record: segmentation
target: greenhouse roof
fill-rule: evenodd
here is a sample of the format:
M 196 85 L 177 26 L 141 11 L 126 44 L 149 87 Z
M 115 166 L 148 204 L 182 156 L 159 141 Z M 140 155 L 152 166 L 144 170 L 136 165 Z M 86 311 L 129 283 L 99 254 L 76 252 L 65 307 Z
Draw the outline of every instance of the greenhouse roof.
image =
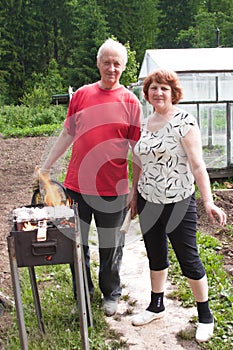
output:
M 139 80 L 143 79 L 152 71 L 158 69 L 167 69 L 176 71 L 178 73 L 193 73 L 226 72 L 233 72 L 233 48 L 223 48 L 220 47 L 216 48 L 197 48 L 175 49 L 148 49 L 145 54 L 139 75 Z

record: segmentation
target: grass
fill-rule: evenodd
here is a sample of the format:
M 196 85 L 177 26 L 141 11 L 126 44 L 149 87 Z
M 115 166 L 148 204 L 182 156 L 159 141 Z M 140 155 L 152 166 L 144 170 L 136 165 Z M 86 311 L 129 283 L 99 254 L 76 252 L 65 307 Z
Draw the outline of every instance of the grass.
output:
M 72 315 L 70 310 L 74 307 L 73 300 L 73 295 L 71 283 L 71 273 L 68 265 L 53 265 L 49 266 L 35 267 L 44 321 L 46 332 L 45 336 L 41 334 L 38 328 L 28 273 L 26 268 L 19 269 L 20 273 L 20 280 L 24 309 L 25 320 L 28 336 L 29 350 L 80 350 L 81 348 L 78 314 Z M 232 279 L 225 271 L 223 265 L 223 258 L 219 253 L 222 244 L 216 239 L 211 236 L 198 233 L 197 239 L 201 258 L 205 266 L 209 282 L 209 295 L 210 305 L 215 317 L 215 331 L 214 336 L 208 343 L 200 345 L 200 348 L 214 350 L 232 350 L 233 324 L 233 304 Z M 101 306 L 101 293 L 96 287 L 94 299 L 92 302 L 93 328 L 89 328 L 89 341 L 91 350 L 109 350 L 126 349 L 126 344 L 117 333 L 109 328 L 106 322 Z M 186 280 L 182 275 L 172 248 L 170 254 L 171 265 L 169 271 L 169 277 L 177 287 L 176 291 L 172 293 L 169 297 L 177 299 L 181 301 L 183 307 L 190 307 L 196 305 Z M 3 345 L 2 350 L 20 350 L 19 334 L 15 312 L 10 310 L 12 318 L 12 325 L 8 329 L 8 333 L 1 338 Z M 193 339 L 194 333 L 189 331 L 180 332 L 179 336 L 185 339 Z M 93 276 L 95 279 L 95 285 L 98 285 L 96 274 L 99 265 L 95 262 L 92 265 Z M 233 236 L 233 227 L 228 227 L 229 236 Z M 131 314 L 133 306 L 133 302 L 127 313 Z M 128 300 L 129 296 L 123 296 L 124 300 Z M 194 318 L 192 322 L 198 321 Z M 215 187 L 219 184 L 215 183 Z
M 200 255 L 207 273 L 209 285 L 209 296 L 210 306 L 213 312 L 215 319 L 215 332 L 213 338 L 208 343 L 200 345 L 202 349 L 221 350 L 232 350 L 233 324 L 233 306 L 232 279 L 225 271 L 223 265 L 223 257 L 218 253 L 221 243 L 216 239 L 211 236 L 202 234 L 198 232 L 197 236 Z M 182 277 L 180 269 L 173 250 L 170 250 L 170 257 L 171 265 L 169 271 L 169 277 L 177 287 L 177 290 L 169 295 L 170 298 L 175 298 L 181 301 L 183 307 L 190 307 L 195 305 L 195 302 L 187 282 L 186 278 Z M 184 338 L 187 336 L 181 333 L 180 336 Z M 197 321 L 195 318 L 193 322 Z
M 81 350 L 81 342 L 79 328 L 78 313 L 72 315 L 70 310 L 74 307 L 70 268 L 68 265 L 53 265 L 49 266 L 35 267 L 46 334 L 42 335 L 38 330 L 37 319 L 35 314 L 28 272 L 26 268 L 19 269 L 20 275 L 20 281 L 23 300 L 25 321 L 28 335 L 29 350 L 64 350 Z M 218 254 L 221 244 L 219 241 L 211 236 L 202 234 L 198 232 L 198 244 L 201 258 L 205 266 L 209 282 L 209 295 L 210 305 L 215 317 L 215 330 L 214 337 L 207 343 L 199 345 L 201 348 L 215 350 L 232 350 L 233 308 L 232 279 L 226 273 L 223 266 L 222 256 Z M 93 328 L 89 328 L 89 335 L 90 349 L 95 350 L 126 349 L 126 344 L 114 330 L 110 330 L 105 320 L 101 306 L 101 294 L 98 288 L 96 288 L 94 298 L 92 302 L 93 324 Z M 182 275 L 174 253 L 170 248 L 170 257 L 171 265 L 169 271 L 169 277 L 176 286 L 176 290 L 167 297 L 178 299 L 181 302 L 183 307 L 190 307 L 196 305 L 186 279 Z M 20 349 L 19 336 L 15 313 L 16 312 L 12 312 L 13 321 L 5 340 L 4 346 L 3 350 L 16 350 Z M 179 336 L 184 339 L 193 339 L 194 333 L 192 328 L 179 333 Z M 98 268 L 98 264 L 94 262 L 92 265 L 92 273 L 95 280 L 95 285 L 98 286 L 96 272 Z M 121 298 L 127 301 L 130 296 L 126 295 Z M 194 317 L 191 322 L 196 323 L 197 319 Z M 127 312 L 131 314 L 131 307 Z
M 28 336 L 29 350 L 50 350 L 79 350 L 82 348 L 79 327 L 78 312 L 73 315 L 71 311 L 74 306 L 70 269 L 68 265 L 52 265 L 46 266 L 35 267 L 44 323 L 45 325 L 46 335 L 41 334 L 38 328 L 29 278 L 27 268 L 19 268 L 21 289 L 24 308 L 24 318 Z M 90 349 L 94 350 L 125 349 L 124 345 L 118 336 L 114 331 L 110 330 L 106 322 L 101 306 L 101 295 L 99 290 L 97 290 L 92 303 L 93 325 L 88 331 L 89 335 Z M 15 312 L 12 312 L 13 321 L 11 326 L 8 331 L 7 338 L 4 344 L 4 350 L 16 350 L 20 349 L 19 335 Z

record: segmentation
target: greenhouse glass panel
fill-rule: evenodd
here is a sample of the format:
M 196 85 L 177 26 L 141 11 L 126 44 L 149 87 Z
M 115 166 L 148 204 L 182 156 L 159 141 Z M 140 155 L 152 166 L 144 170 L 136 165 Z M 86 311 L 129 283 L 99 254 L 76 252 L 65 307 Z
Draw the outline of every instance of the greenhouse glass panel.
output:
M 226 104 L 201 104 L 200 107 L 199 124 L 202 136 L 203 151 L 203 155 L 207 168 L 223 168 L 227 166 L 227 151 L 226 128 L 227 128 L 226 121 Z
M 198 117 L 197 104 L 179 104 L 178 107 L 184 110 L 185 110 L 191 114 L 197 119 L 198 119 Z
M 230 162 L 233 167 L 233 104 L 231 104 L 230 107 L 230 138 L 231 142 L 230 151 Z
M 218 78 L 218 99 L 221 101 L 225 101 L 227 100 L 232 101 L 233 99 L 233 73 L 227 73 L 220 75 Z
M 186 102 L 193 101 L 216 101 L 216 77 L 212 75 L 196 74 L 191 74 L 187 75 L 179 75 L 180 82 L 183 90 L 184 95 L 182 101 Z

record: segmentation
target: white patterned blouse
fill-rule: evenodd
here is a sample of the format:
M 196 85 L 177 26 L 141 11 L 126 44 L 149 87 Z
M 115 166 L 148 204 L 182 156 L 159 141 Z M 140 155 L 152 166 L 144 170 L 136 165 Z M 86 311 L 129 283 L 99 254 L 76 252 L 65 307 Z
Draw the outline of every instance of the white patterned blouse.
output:
M 147 130 L 148 118 L 142 125 L 140 139 L 135 146 L 134 151 L 139 158 L 142 164 L 142 174 L 139 181 L 138 190 L 142 197 L 149 202 L 166 204 L 177 202 L 190 196 L 194 191 L 194 178 L 191 172 L 187 156 L 181 142 L 181 140 L 188 132 L 193 125 L 197 123 L 195 117 L 179 108 L 177 112 L 174 116 L 166 125 L 157 131 L 152 132 Z

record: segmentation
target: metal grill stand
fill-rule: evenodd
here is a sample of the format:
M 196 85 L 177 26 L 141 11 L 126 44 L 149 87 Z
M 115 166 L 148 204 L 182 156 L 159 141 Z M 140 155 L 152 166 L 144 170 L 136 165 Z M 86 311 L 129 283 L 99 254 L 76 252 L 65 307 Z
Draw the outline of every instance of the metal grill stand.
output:
M 75 217 L 75 226 L 74 239 L 72 239 L 72 243 L 67 247 L 70 247 L 68 254 L 71 258 L 69 260 L 60 262 L 61 264 L 74 262 L 74 267 L 77 290 L 77 295 L 81 341 L 83 350 L 89 350 L 88 327 L 93 325 L 89 293 L 82 245 L 81 242 L 81 236 L 79 226 L 79 220 L 76 207 L 74 207 Z M 8 249 L 11 273 L 16 310 L 19 332 L 21 348 L 23 350 L 28 350 L 28 342 L 26 329 L 25 325 L 24 316 L 21 293 L 19 279 L 18 267 L 28 267 L 31 287 L 33 296 L 36 313 L 38 322 L 38 326 L 42 333 L 45 333 L 45 328 L 42 315 L 41 305 L 36 280 L 35 270 L 32 264 L 23 264 L 17 260 L 16 243 L 16 235 L 7 237 Z M 45 264 L 42 260 L 38 265 L 53 265 L 53 261 L 49 262 L 45 260 Z M 27 235 L 30 233 L 26 232 L 24 233 Z

